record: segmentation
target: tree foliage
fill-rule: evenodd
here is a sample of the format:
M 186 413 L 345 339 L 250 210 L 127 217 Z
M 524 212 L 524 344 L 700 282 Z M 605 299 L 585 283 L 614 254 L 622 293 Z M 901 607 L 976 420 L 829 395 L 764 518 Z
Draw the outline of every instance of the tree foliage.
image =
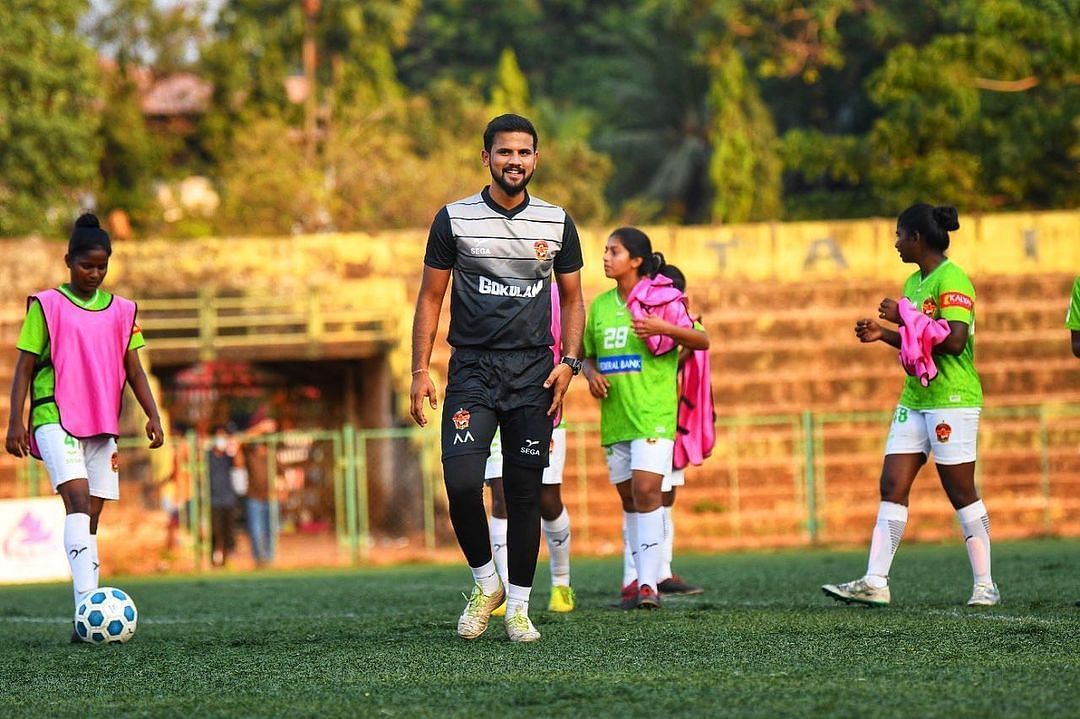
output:
M 82 196 L 95 188 L 100 147 L 96 134 L 100 115 L 97 101 L 101 93 L 94 52 L 84 43 L 76 25 L 88 8 L 85 0 L 14 0 L 0 4 L 0 125 L 0 235 L 53 231 L 73 220 Z
M 902 0 L 371 0 L 322 0 L 309 27 L 301 0 L 220 0 L 214 23 L 206 25 L 207 0 L 96 0 L 89 15 L 86 0 L 16 0 L 0 7 L 0 77 L 9 89 L 0 100 L 0 233 L 43 229 L 85 190 L 100 190 L 100 205 L 125 207 L 144 228 L 152 229 L 154 183 L 198 173 L 210 177 L 224 196 L 215 229 L 235 231 L 348 230 L 425 225 L 438 204 L 475 190 L 487 178 L 479 162 L 479 135 L 490 116 L 512 110 L 531 116 L 541 132 L 541 160 L 534 187 L 539 195 L 568 207 L 581 222 L 703 222 L 890 215 L 913 201 L 951 202 L 965 210 L 1075 207 L 1080 201 L 1077 165 L 1080 160 L 1080 7 L 1075 0 L 927 0 L 916 7 Z M 195 71 L 214 85 L 211 106 L 183 138 L 151 130 L 140 116 L 137 71 L 160 76 L 181 70 Z M 303 97 L 303 46 L 308 26 L 316 49 L 314 115 Z M 119 67 L 99 82 L 88 40 Z

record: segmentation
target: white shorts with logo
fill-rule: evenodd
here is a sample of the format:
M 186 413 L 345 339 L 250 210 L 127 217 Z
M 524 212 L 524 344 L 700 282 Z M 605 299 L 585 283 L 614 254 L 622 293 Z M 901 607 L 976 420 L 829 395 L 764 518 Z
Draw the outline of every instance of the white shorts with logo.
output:
M 112 437 L 100 437 L 80 440 L 69 435 L 59 423 L 41 425 L 35 431 L 35 439 L 55 493 L 60 485 L 71 480 L 84 478 L 89 480 L 89 492 L 91 496 L 111 500 L 119 499 L 118 459 L 116 439 Z
M 674 441 L 669 439 L 649 438 L 615 443 L 605 448 L 610 480 L 612 484 L 619 484 L 631 478 L 632 471 L 637 470 L 649 472 L 663 476 L 672 471 Z
M 566 427 L 553 428 L 549 456 L 549 466 L 543 470 L 542 484 L 549 485 L 562 485 L 566 454 Z M 500 433 L 496 432 L 485 467 L 485 481 L 503 477 L 503 457 Z
M 683 486 L 685 483 L 685 469 L 676 469 L 672 468 L 663 476 L 661 492 L 670 492 L 674 487 Z
M 884 454 L 910 454 L 921 453 L 928 456 L 932 453 L 936 464 L 953 465 L 975 462 L 977 452 L 977 438 L 981 408 L 954 408 L 915 410 L 899 405 L 895 411 Z

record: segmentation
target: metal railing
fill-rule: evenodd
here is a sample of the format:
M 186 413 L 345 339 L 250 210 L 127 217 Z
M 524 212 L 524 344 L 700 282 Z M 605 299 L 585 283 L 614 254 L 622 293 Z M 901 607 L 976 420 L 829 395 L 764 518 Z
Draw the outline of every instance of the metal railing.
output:
M 717 447 L 702 467 L 690 469 L 687 485 L 679 490 L 680 547 L 706 549 L 865 540 L 878 501 L 877 480 L 890 412 L 812 412 L 798 414 L 717 417 Z M 371 513 L 377 504 L 370 496 L 381 472 L 390 475 L 396 485 L 418 489 L 417 496 L 402 507 L 419 528 L 412 533 L 427 553 L 452 544 L 441 481 L 438 429 L 357 429 L 347 424 L 339 429 L 271 434 L 244 441 L 268 446 L 266 472 L 270 480 L 271 533 L 276 543 L 282 532 L 281 509 L 293 490 L 282 485 L 283 459 L 291 451 L 311 456 L 315 447 L 332 480 L 332 497 L 327 512 L 341 560 L 356 564 L 372 557 L 377 529 Z M 1080 534 L 1080 404 L 989 407 L 983 414 L 977 475 L 995 515 L 995 533 L 1005 536 Z M 585 553 L 607 553 L 619 546 L 619 503 L 608 482 L 596 424 L 569 423 L 563 498 L 574 520 L 574 548 Z M 169 440 L 183 455 L 188 486 L 185 524 L 195 568 L 206 566 L 210 555 L 210 493 L 205 441 L 190 434 Z M 934 481 L 918 482 L 911 501 L 923 517 L 924 537 L 933 538 L 954 528 L 953 512 Z M 36 496 L 49 486 L 40 462 L 20 463 L 18 495 Z M 121 451 L 145 453 L 145 440 L 122 439 Z M 394 499 L 382 497 L 382 509 Z

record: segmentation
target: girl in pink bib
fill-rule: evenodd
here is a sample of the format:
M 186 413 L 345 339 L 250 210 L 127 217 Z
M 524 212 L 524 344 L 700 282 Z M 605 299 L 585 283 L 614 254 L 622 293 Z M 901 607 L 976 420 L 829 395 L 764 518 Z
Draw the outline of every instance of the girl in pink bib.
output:
M 70 283 L 38 293 L 28 299 L 27 315 L 16 347 L 20 350 L 14 373 L 6 450 L 15 457 L 33 456 L 45 462 L 54 490 L 62 497 L 66 511 L 64 543 L 73 580 L 75 605 L 98 586 L 97 526 L 106 499 L 119 499 L 116 442 L 123 385 L 128 384 L 148 418 L 145 430 L 152 449 L 162 446 L 164 438 L 158 411 L 137 351 L 144 343 L 136 322 L 136 303 L 100 289 L 108 269 L 112 243 L 95 216 L 86 213 L 76 221 L 64 260 L 70 271 Z M 27 395 L 31 397 L 29 422 L 23 421 Z M 83 638 L 73 632 L 72 642 Z

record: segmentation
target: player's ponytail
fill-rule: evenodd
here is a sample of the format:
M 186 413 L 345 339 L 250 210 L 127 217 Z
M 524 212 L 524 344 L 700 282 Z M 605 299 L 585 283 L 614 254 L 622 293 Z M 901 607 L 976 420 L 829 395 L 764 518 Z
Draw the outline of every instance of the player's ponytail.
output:
M 662 275 L 668 278 L 672 281 L 672 285 L 681 292 L 685 293 L 687 284 L 686 279 L 684 274 L 677 266 L 665 263 L 658 271 L 657 274 Z
M 946 251 L 950 245 L 950 239 L 947 232 L 959 230 L 958 213 L 955 207 L 949 206 L 939 206 L 935 207 L 925 203 L 919 203 L 908 208 L 899 215 L 897 226 L 912 234 L 918 232 L 923 239 L 927 247 L 942 252 Z
M 68 255 L 74 258 L 93 249 L 102 249 L 111 257 L 111 241 L 107 232 L 101 228 L 100 221 L 93 213 L 84 213 L 77 218 L 69 239 Z
M 643 261 L 637 269 L 639 277 L 649 276 L 653 277 L 656 271 L 654 264 L 658 253 L 653 254 L 651 241 L 647 235 L 638 228 L 625 226 L 612 231 L 611 236 L 619 240 L 631 258 L 639 258 Z M 663 258 L 660 254 L 660 261 L 663 262 Z

